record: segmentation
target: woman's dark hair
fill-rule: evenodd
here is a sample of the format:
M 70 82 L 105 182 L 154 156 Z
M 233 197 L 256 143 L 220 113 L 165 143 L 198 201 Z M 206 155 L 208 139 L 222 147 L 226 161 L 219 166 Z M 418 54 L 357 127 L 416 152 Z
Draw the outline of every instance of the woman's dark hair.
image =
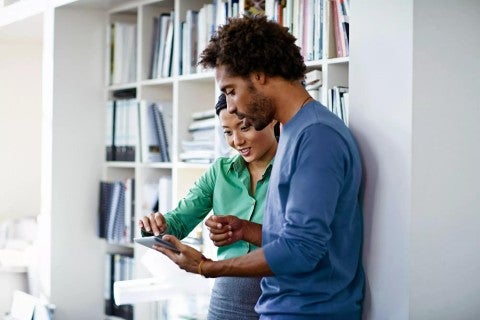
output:
M 228 107 L 227 106 L 225 94 L 222 93 L 218 98 L 218 100 L 215 106 L 216 115 L 218 116 L 221 110 L 222 110 Z
M 245 78 L 254 72 L 261 72 L 271 77 L 279 76 L 291 81 L 304 79 L 306 68 L 300 49 L 295 43 L 296 39 L 286 28 L 273 21 L 268 20 L 264 15 L 254 15 L 237 18 L 230 18 L 226 24 L 219 27 L 217 31 L 211 38 L 206 48 L 201 54 L 199 64 L 206 68 L 214 68 L 218 66 L 225 66 L 227 73 L 231 76 L 239 76 Z

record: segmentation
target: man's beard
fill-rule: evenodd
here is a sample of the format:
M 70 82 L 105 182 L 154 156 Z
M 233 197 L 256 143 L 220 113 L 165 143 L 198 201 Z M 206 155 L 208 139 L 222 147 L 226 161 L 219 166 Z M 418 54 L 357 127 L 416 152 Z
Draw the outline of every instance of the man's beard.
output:
M 245 119 L 245 122 L 251 125 L 258 131 L 262 130 L 270 124 L 275 118 L 275 108 L 272 99 L 266 96 L 259 94 L 254 88 L 251 92 L 253 96 L 247 106 L 247 110 L 248 114 L 238 113 L 237 114 L 239 117 Z

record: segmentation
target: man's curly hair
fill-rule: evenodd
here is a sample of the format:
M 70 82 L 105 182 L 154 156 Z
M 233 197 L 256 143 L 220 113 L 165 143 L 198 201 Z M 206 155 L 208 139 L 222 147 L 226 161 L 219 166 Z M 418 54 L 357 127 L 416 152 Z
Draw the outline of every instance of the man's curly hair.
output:
M 206 68 L 214 68 L 220 65 L 224 65 L 230 76 L 248 77 L 253 72 L 262 72 L 269 76 L 279 76 L 292 81 L 303 79 L 306 71 L 306 67 L 299 47 L 295 45 L 296 38 L 288 32 L 288 28 L 283 27 L 261 15 L 255 15 L 238 18 L 230 18 L 226 24 L 219 27 L 216 33 L 212 36 L 206 49 L 201 53 L 199 64 Z

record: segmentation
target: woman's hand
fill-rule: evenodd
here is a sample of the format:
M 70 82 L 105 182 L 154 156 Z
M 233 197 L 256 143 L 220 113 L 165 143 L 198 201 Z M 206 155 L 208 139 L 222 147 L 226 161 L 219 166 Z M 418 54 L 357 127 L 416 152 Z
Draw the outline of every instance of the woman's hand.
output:
M 205 224 L 210 232 L 210 237 L 216 246 L 224 246 L 229 245 L 237 241 L 244 239 L 244 232 L 245 220 L 239 219 L 238 217 L 231 215 L 219 216 L 221 215 L 213 215 L 206 220 Z
M 160 235 L 166 231 L 167 227 L 166 221 L 162 214 L 158 212 L 154 212 L 149 215 L 145 216 L 141 219 L 139 221 L 138 226 L 147 232 L 151 233 L 156 236 Z
M 215 245 L 220 247 L 221 246 L 229 245 L 240 240 L 246 241 L 258 247 L 261 247 L 262 233 L 262 225 L 260 224 L 241 219 L 232 215 L 212 215 L 207 219 L 205 223 L 210 232 L 210 237 Z

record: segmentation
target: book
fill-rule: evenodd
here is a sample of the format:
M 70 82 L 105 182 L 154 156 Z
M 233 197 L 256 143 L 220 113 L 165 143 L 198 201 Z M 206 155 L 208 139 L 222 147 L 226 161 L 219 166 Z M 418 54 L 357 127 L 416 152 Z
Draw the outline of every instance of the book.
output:
M 215 125 L 217 121 L 216 118 L 212 117 L 213 118 L 207 118 L 199 120 L 195 120 L 189 125 L 188 129 L 189 131 L 193 131 L 203 129 L 214 128 Z
M 106 238 L 107 233 L 106 233 L 109 217 L 111 205 L 112 195 L 112 184 L 108 182 L 103 182 L 103 180 L 100 184 L 99 208 L 98 221 L 98 230 L 97 235 L 101 238 Z
M 133 179 L 127 179 L 124 181 L 115 181 L 111 182 L 105 181 L 100 181 L 100 191 L 98 215 L 98 236 L 105 239 L 111 243 L 131 243 L 133 230 L 132 225 L 134 223 L 133 218 L 134 194 Z
M 159 36 L 159 18 L 157 17 L 153 17 L 152 24 L 152 31 L 150 59 L 149 78 L 152 79 L 156 78 L 156 73 L 158 61 L 158 42 L 157 40 Z
M 170 138 L 171 126 L 172 121 L 170 112 L 171 108 L 171 103 L 167 102 L 159 102 L 151 104 L 151 115 L 153 119 L 156 135 L 156 140 L 159 147 L 160 155 L 160 161 L 165 162 L 169 162 L 170 160 L 169 142 Z
M 324 0 L 314 0 L 314 7 L 313 12 L 314 10 L 313 25 L 314 30 L 313 41 L 313 60 L 319 60 L 323 58 L 323 35 L 324 25 L 323 12 Z
M 115 139 L 114 141 L 115 133 L 114 128 L 115 118 L 115 100 L 109 100 L 106 107 L 105 130 L 105 143 L 106 161 L 111 161 L 115 160 L 115 155 L 114 157 L 115 151 L 114 152 L 115 145 Z
M 169 212 L 172 208 L 172 180 L 171 176 L 162 176 L 159 178 L 158 185 L 158 211 L 162 213 Z
M 109 210 L 108 211 L 108 221 L 106 227 L 106 240 L 113 243 L 120 243 L 122 240 L 124 224 L 125 205 L 123 201 L 124 201 L 124 187 L 122 183 L 118 181 L 112 183 L 112 190 Z
M 337 1 L 335 0 L 330 0 L 331 15 L 333 23 L 333 28 L 336 57 L 343 57 L 345 56 L 344 41 L 342 37 L 342 33 L 340 27 L 341 22 L 339 18 L 340 14 L 338 10 Z
M 165 56 L 166 40 L 171 17 L 170 18 L 170 13 L 162 13 L 159 17 L 159 21 L 158 25 L 159 27 L 158 36 L 156 47 L 158 51 L 156 55 L 157 57 L 156 69 L 153 73 L 156 79 L 162 77 L 162 72 Z
M 306 87 L 311 86 L 318 86 L 322 85 L 322 71 L 319 69 L 315 69 L 310 71 L 305 74 L 305 85 Z
M 104 285 L 105 313 L 108 316 L 115 316 L 127 320 L 133 320 L 133 305 L 129 304 L 118 304 L 114 299 L 114 287 L 116 282 L 127 281 L 133 279 L 133 270 L 134 260 L 131 255 L 116 254 L 106 254 L 105 261 L 105 281 Z
M 116 21 L 112 23 L 110 29 L 111 35 L 111 45 L 110 50 L 111 60 L 111 72 L 110 83 L 115 84 L 128 83 L 134 81 L 136 77 L 136 25 L 135 18 L 127 15 L 121 18 L 126 21 Z
M 160 151 L 160 147 L 157 138 L 155 128 L 154 120 L 151 114 L 151 103 L 144 100 L 142 100 L 139 105 L 140 125 L 140 137 L 141 161 L 144 163 L 157 162 L 161 161 Z
M 193 73 L 196 69 L 197 61 L 197 50 L 198 28 L 198 11 L 192 10 L 187 10 L 185 24 L 183 32 L 182 59 L 182 74 L 185 75 Z
M 200 120 L 208 118 L 211 118 L 216 116 L 216 111 L 212 108 L 208 109 L 203 111 L 193 112 L 191 116 L 193 120 Z
M 165 40 L 165 49 L 163 61 L 162 72 L 161 76 L 164 78 L 172 76 L 172 57 L 173 53 L 174 31 L 174 14 L 173 10 L 170 14 L 170 19 L 168 25 L 167 32 Z
M 114 114 L 113 121 L 114 128 L 113 133 L 114 137 L 113 142 L 113 154 L 112 161 L 135 161 L 136 150 L 138 143 L 138 109 L 136 99 L 121 99 L 114 102 Z

